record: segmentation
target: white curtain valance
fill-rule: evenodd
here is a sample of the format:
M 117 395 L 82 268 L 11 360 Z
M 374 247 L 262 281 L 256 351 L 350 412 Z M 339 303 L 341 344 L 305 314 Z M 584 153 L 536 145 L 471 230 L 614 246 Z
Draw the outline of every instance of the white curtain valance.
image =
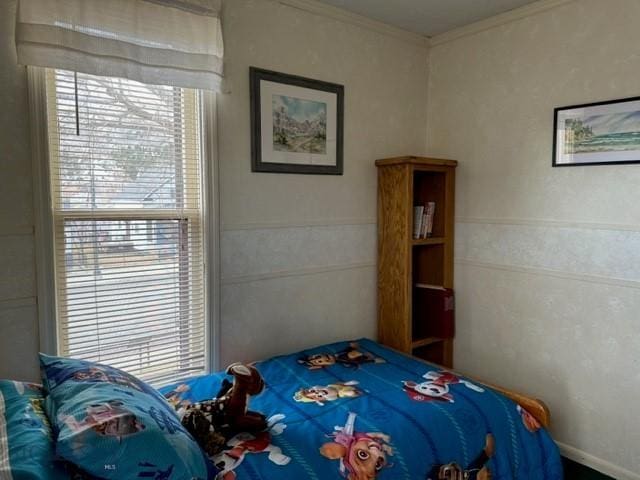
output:
M 63 69 L 97 75 L 123 77 L 145 83 L 214 90 L 219 91 L 223 62 L 223 44 L 220 20 L 220 0 L 19 0 L 15 38 L 19 64 Z

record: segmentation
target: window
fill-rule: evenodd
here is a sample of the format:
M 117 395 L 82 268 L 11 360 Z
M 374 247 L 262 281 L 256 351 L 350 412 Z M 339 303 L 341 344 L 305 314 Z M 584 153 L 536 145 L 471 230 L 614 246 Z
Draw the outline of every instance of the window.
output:
M 136 81 L 49 69 L 46 74 L 49 169 L 54 246 L 58 354 L 111 364 L 151 382 L 160 384 L 205 372 L 207 363 L 203 194 L 203 168 L 200 132 L 199 91 L 191 89 L 143 84 Z

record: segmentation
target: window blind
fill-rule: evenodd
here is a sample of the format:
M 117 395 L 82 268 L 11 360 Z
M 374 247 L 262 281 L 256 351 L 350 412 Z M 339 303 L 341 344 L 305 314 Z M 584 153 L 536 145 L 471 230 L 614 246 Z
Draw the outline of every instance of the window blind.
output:
M 198 91 L 185 88 L 149 85 L 130 80 L 49 69 L 47 73 L 47 92 L 51 190 L 54 233 L 59 352 L 63 355 L 105 363 L 121 368 L 147 381 L 159 384 L 205 372 L 206 355 L 205 290 L 202 208 L 201 155 L 199 132 Z
M 220 18 L 220 0 L 19 0 L 16 18 L 16 45 L 18 64 L 29 65 L 77 71 L 95 75 L 122 77 L 146 83 L 205 89 L 219 91 L 223 66 L 223 40 Z

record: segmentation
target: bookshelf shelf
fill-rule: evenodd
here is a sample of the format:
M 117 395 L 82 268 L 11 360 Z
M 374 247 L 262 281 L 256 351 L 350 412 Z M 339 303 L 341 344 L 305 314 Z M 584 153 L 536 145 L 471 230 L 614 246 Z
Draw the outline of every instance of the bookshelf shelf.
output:
M 431 238 L 413 239 L 412 240 L 412 245 L 416 246 L 427 245 L 440 245 L 445 243 L 446 239 L 443 237 L 429 237 Z
M 446 339 L 438 337 L 428 337 L 423 339 L 415 340 L 412 343 L 412 348 L 413 350 L 418 349 L 422 347 L 428 346 L 436 343 L 440 343 L 445 341 Z
M 457 161 L 419 157 L 399 157 L 375 161 L 378 168 L 378 335 L 381 343 L 432 362 L 451 367 L 453 354 L 453 313 L 452 309 L 455 169 Z M 422 218 L 419 210 L 415 214 L 414 207 L 426 206 L 431 203 L 435 204 L 435 212 L 430 208 L 429 216 L 432 220 L 432 237 L 414 239 L 414 227 L 419 231 L 419 224 L 414 225 L 414 219 Z

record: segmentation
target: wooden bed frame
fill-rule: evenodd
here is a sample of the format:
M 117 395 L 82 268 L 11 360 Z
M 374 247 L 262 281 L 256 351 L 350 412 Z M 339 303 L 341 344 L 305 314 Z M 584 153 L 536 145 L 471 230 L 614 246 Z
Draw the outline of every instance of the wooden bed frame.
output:
M 546 404 L 541 400 L 492 384 L 464 374 L 462 375 L 484 385 L 504 395 L 519 405 L 533 416 L 545 428 L 549 428 L 551 423 L 551 416 L 550 411 Z
M 385 347 L 412 359 L 417 360 L 431 367 L 435 366 L 443 370 L 459 375 L 463 376 L 492 389 L 500 393 L 515 402 L 528 412 L 545 428 L 549 428 L 551 424 L 551 416 L 549 408 L 543 401 L 512 390 L 510 390 L 482 380 L 448 368 L 443 366 L 432 363 L 385 345 Z

